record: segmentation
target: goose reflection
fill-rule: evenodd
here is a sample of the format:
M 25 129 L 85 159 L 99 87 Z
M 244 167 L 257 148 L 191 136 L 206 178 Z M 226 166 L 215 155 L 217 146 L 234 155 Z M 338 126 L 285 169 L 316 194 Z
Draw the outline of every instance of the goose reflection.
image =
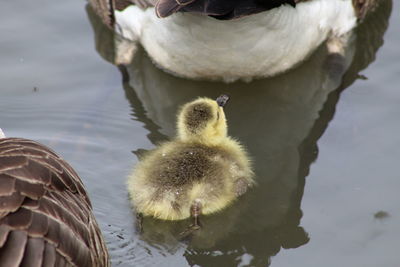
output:
M 318 154 L 317 142 L 324 132 L 333 116 L 341 92 L 359 78 L 358 73 L 374 60 L 376 52 L 383 42 L 382 38 L 386 29 L 391 9 L 391 1 L 387 0 L 356 29 L 344 52 L 344 56 L 329 56 L 323 46 L 312 57 L 299 67 L 283 75 L 269 79 L 255 81 L 251 83 L 238 83 L 230 84 L 190 81 L 171 76 L 156 68 L 142 50 L 138 51 L 131 65 L 121 68 L 126 95 L 132 105 L 133 119 L 142 121 L 149 132 L 148 138 L 154 144 L 173 136 L 175 132 L 175 115 L 179 106 L 199 96 L 215 97 L 222 93 L 228 93 L 231 97 L 230 105 L 226 109 L 230 135 L 239 138 L 248 149 L 253 158 L 256 176 L 257 186 L 232 206 L 221 213 L 203 218 L 204 227 L 189 240 L 184 255 L 190 265 L 211 266 L 237 266 L 244 257 L 251 266 L 265 266 L 270 264 L 270 258 L 284 248 L 295 248 L 305 244 L 310 240 L 307 232 L 300 225 L 302 215 L 301 204 L 306 178 Z M 187 225 L 187 221 L 173 223 L 146 218 L 143 223 L 144 233 L 140 236 L 149 245 L 166 248 L 172 254 L 183 244 L 178 235 Z M 113 62 L 115 57 L 113 33 L 102 26 L 88 7 L 88 13 L 96 35 L 96 48 L 106 60 Z

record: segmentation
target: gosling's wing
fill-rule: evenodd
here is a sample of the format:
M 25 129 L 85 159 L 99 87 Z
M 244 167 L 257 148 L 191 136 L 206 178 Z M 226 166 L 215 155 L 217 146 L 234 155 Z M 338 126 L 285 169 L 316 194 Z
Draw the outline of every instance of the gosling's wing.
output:
M 30 140 L 15 138 L 5 138 L 0 140 L 0 266 L 109 266 L 108 255 L 105 244 L 93 214 L 90 202 L 81 180 L 71 166 L 45 146 Z
M 215 18 L 227 20 L 245 16 L 257 13 L 278 7 L 284 4 L 295 6 L 296 2 L 300 2 L 302 0 L 228 0 L 158 0 L 156 7 L 156 12 L 159 17 L 166 17 L 176 12 L 188 12 L 199 13 L 215 17 Z

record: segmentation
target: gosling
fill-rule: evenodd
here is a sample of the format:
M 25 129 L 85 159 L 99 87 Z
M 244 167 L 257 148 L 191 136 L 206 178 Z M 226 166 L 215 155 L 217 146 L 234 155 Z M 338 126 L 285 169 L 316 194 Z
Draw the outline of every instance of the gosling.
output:
M 229 99 L 227 95 L 222 95 L 215 100 L 207 98 L 199 98 L 184 105 L 178 115 L 177 130 L 177 137 L 172 141 L 162 144 L 145 155 L 133 171 L 128 180 L 128 188 L 132 202 L 138 214 L 145 216 L 150 216 L 164 220 L 181 220 L 191 217 L 195 220 L 192 226 L 195 230 L 200 229 L 199 216 L 214 213 L 223 209 L 244 193 L 254 184 L 253 175 L 250 161 L 245 150 L 238 142 L 227 136 L 227 124 L 223 108 Z

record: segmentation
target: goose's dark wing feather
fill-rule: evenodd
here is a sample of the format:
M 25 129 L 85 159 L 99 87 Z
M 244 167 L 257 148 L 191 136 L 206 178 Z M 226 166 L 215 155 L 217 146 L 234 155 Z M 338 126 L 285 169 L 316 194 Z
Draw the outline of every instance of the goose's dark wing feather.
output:
M 160 17 L 166 17 L 171 15 L 176 12 L 193 12 L 212 16 L 218 19 L 233 19 L 265 11 L 280 6 L 284 4 L 288 4 L 294 7 L 297 3 L 310 1 L 314 0 L 89 0 L 96 13 L 100 16 L 105 24 L 112 27 L 114 24 L 114 10 L 124 10 L 128 5 L 136 5 L 144 9 L 150 7 L 156 6 L 156 14 Z M 362 19 L 382 1 L 378 0 L 352 0 L 356 13 L 358 18 Z
M 199 13 L 215 17 L 219 19 L 232 19 L 257 13 L 271 9 L 285 4 L 289 4 L 295 6 L 296 2 L 305 1 L 308 0 L 89 0 L 95 11 L 102 19 L 106 25 L 114 25 L 114 10 L 122 10 L 131 5 L 136 5 L 142 8 L 146 8 L 155 6 L 157 15 L 160 17 L 166 17 L 176 12 L 188 12 Z
M 114 14 L 115 4 L 115 0 L 89 0 L 89 2 L 95 12 L 109 28 L 114 26 L 115 19 Z
M 156 12 L 159 17 L 166 17 L 176 12 L 188 12 L 199 13 L 215 17 L 215 18 L 224 20 L 237 18 L 257 13 L 278 7 L 284 4 L 295 6 L 296 2 L 295 0 L 158 0 L 156 7 Z
M 30 140 L 15 138 L 0 139 L 0 266 L 109 266 L 108 255 L 105 244 L 93 214 L 91 204 L 82 182 L 70 165 L 45 146 Z
M 119 11 L 124 9 L 128 6 L 133 5 L 135 5 L 143 9 L 156 6 L 157 0 L 112 0 L 114 3 L 115 10 L 119 10 Z

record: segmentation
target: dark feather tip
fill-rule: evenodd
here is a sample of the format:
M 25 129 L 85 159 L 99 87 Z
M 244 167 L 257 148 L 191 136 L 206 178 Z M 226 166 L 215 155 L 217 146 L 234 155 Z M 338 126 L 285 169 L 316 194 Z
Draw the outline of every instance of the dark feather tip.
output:
M 290 5 L 295 8 L 296 6 L 296 1 L 294 0 L 289 0 L 288 3 Z

